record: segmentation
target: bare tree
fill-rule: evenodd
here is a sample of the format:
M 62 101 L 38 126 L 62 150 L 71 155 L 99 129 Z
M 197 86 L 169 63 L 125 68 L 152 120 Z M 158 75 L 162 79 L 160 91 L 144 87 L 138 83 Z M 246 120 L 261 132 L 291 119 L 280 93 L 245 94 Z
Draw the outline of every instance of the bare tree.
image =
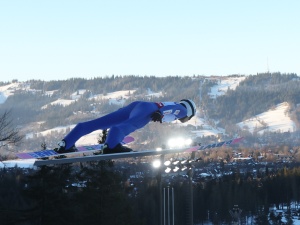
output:
M 6 145 L 11 144 L 15 145 L 22 140 L 23 136 L 19 134 L 19 130 L 13 125 L 13 121 L 11 118 L 11 111 L 7 111 L 7 110 L 1 115 L 0 116 L 0 147 L 2 147 Z

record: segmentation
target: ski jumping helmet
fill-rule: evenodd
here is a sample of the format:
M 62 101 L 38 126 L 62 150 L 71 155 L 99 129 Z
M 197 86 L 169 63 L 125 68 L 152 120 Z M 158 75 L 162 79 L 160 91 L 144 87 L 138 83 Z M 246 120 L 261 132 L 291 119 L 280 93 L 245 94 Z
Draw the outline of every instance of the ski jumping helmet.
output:
M 192 118 L 196 113 L 196 106 L 194 102 L 192 100 L 188 99 L 182 99 L 179 103 L 184 106 L 187 110 L 187 116 L 183 118 L 179 119 L 182 123 L 186 122 Z

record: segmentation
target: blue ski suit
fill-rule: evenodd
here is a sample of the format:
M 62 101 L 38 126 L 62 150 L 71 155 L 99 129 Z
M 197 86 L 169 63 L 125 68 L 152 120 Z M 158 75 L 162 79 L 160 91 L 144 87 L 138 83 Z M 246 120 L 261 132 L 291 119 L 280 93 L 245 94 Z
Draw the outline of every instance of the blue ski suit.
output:
M 174 102 L 153 102 L 135 101 L 126 106 L 115 111 L 102 117 L 86 122 L 78 123 L 64 139 L 66 143 L 66 149 L 72 147 L 79 138 L 96 130 L 105 129 L 110 129 L 106 140 L 106 144 L 111 148 L 113 148 L 123 140 L 125 136 L 126 136 L 138 129 L 142 128 L 152 120 L 151 116 L 154 112 L 159 111 L 163 115 L 162 122 L 169 122 L 186 117 L 187 115 L 187 110 L 182 104 Z

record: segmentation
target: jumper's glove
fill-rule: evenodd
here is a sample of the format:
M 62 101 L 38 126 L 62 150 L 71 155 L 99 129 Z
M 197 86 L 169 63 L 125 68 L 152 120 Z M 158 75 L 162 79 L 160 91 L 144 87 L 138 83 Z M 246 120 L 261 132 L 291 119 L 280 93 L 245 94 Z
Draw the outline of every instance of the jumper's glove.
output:
M 157 122 L 163 123 L 162 122 L 162 120 L 163 116 L 159 110 L 158 110 L 154 112 L 151 116 L 152 121 Z

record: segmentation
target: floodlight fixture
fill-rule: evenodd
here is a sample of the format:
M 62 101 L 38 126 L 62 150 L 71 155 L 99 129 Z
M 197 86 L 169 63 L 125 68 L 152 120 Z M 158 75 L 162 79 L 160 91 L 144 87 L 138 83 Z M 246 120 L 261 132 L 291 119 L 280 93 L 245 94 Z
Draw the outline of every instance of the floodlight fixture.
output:
M 177 172 L 180 168 L 176 166 L 173 170 L 173 172 Z
M 183 171 L 189 168 L 187 166 L 183 166 L 181 169 L 181 171 Z
M 180 161 L 178 160 L 174 161 L 173 160 L 172 164 L 175 165 L 179 164 Z
M 165 169 L 165 173 L 169 173 L 171 170 L 172 169 L 168 167 Z
M 171 163 L 171 161 L 169 160 L 165 161 L 164 164 L 165 166 L 169 166 Z
M 168 145 L 170 149 L 179 148 L 187 147 L 192 145 L 193 144 L 193 140 L 190 138 L 184 139 L 186 138 L 181 137 L 177 137 L 175 138 L 170 138 L 167 143 L 167 145 Z
M 159 168 L 161 165 L 161 161 L 159 160 L 154 160 L 152 164 L 153 167 L 155 168 Z
M 185 159 L 180 162 L 182 165 L 183 165 L 187 163 L 188 161 L 189 160 Z

